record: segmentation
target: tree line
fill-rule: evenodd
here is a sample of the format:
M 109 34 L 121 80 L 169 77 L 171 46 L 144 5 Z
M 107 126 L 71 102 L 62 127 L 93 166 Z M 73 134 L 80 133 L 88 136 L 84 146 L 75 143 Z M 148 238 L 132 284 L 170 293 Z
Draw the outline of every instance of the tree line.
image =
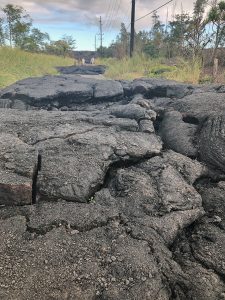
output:
M 33 52 L 45 52 L 53 54 L 65 56 L 68 52 L 75 48 L 76 42 L 73 37 L 68 35 L 64 35 L 61 39 L 54 41 L 50 40 L 48 33 L 39 31 L 41 30 L 32 26 L 32 19 L 21 6 L 8 4 L 0 10 L 3 12 L 3 16 L 0 20 L 0 46 L 8 46 L 21 48 L 21 49 Z
M 193 11 L 191 14 L 183 12 L 174 16 L 172 20 L 165 24 L 161 21 L 156 11 L 152 16 L 152 28 L 148 31 L 143 30 L 135 34 L 135 49 L 136 53 L 144 52 L 152 57 L 166 57 L 170 58 L 180 56 L 190 58 L 201 57 L 204 49 L 209 48 L 213 49 L 211 57 L 212 63 L 217 54 L 218 48 L 224 46 L 225 42 L 225 2 L 221 1 L 219 2 L 215 0 L 210 3 L 206 0 L 195 0 Z M 120 32 L 115 41 L 113 41 L 109 47 L 104 47 L 102 50 L 103 56 L 108 57 L 114 57 L 121 58 L 127 56 L 129 53 L 129 47 L 130 35 L 124 23 L 122 22 Z

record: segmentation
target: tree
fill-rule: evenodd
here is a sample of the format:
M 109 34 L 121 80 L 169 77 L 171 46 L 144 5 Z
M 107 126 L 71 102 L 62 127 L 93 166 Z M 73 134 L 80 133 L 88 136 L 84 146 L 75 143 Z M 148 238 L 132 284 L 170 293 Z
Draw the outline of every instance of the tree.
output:
M 189 28 L 190 24 L 190 18 L 189 14 L 185 13 L 181 13 L 183 14 L 179 14 L 175 15 L 174 20 L 169 22 L 169 31 L 166 38 L 170 51 L 171 53 L 172 51 L 172 56 L 179 55 L 186 55 L 187 51 L 187 45 L 186 41 Z M 171 56 L 170 54 L 169 57 Z
M 159 57 L 159 53 L 156 48 L 152 40 L 150 40 L 144 47 L 143 52 L 148 55 L 152 57 L 152 58 L 156 58 Z
M 115 56 L 120 59 L 128 55 L 129 53 L 129 45 L 130 35 L 128 32 L 124 23 L 121 23 L 120 31 L 118 36 L 116 37 L 116 41 L 112 43 L 113 47 L 114 56 Z
M 193 55 L 193 57 L 196 57 L 201 56 L 202 52 L 203 49 L 209 44 L 211 40 L 210 35 L 211 37 L 210 33 L 207 33 L 207 31 L 206 26 L 208 22 L 207 18 L 205 21 L 204 15 L 207 2 L 207 0 L 197 0 L 194 4 L 194 9 L 192 19 L 191 19 L 187 34 L 187 40 L 188 44 L 192 51 Z
M 97 50 L 98 56 L 100 56 L 104 58 L 106 58 L 113 57 L 114 45 L 115 44 L 112 44 L 108 47 L 99 47 Z
M 211 60 L 213 62 L 217 54 L 218 47 L 223 45 L 225 40 L 225 2 L 223 1 L 222 1 L 218 3 L 215 0 L 213 4 L 213 5 L 209 12 L 208 17 L 208 21 L 211 22 L 212 22 L 213 36 L 214 43 L 213 52 Z
M 129 48 L 130 34 L 128 32 L 124 23 L 121 23 L 121 27 L 119 37 L 119 39 L 122 45 L 122 50 L 123 48 L 124 54 L 125 56 L 129 54 Z
M 5 14 L 6 16 L 5 35 L 5 39 L 9 40 L 10 47 L 11 45 L 20 46 L 24 38 L 29 34 L 30 28 L 32 24 L 31 18 L 29 16 L 22 7 L 18 6 L 15 6 L 11 4 L 7 4 L 2 10 Z
M 26 50 L 33 52 L 38 52 L 44 50 L 45 50 L 46 43 L 50 40 L 49 36 L 47 33 L 43 33 L 38 29 L 33 27 L 29 35 L 23 39 L 23 43 L 19 46 L 23 49 Z
M 141 53 L 145 50 L 146 46 L 150 41 L 150 32 L 143 30 L 144 31 L 140 31 L 136 34 L 135 35 L 135 52 L 137 53 Z
M 65 35 L 62 37 L 62 41 L 64 41 L 66 43 L 67 47 L 67 51 L 70 51 L 76 48 L 76 40 L 72 37 L 74 36 L 69 35 Z
M 61 40 L 53 41 L 48 45 L 46 47 L 46 51 L 53 54 L 60 55 L 64 56 L 64 57 L 71 51 L 76 48 L 76 42 L 73 38 L 72 36 L 64 35 Z
M 149 39 L 147 43 L 145 44 L 144 48 L 144 52 L 152 57 L 158 57 L 163 54 L 162 53 L 164 50 L 164 43 L 165 35 L 164 28 L 164 24 L 162 24 L 157 13 L 158 12 L 154 12 L 152 19 L 153 25 L 149 34 Z
M 3 20 L 4 19 L 0 18 L 0 46 L 3 45 L 4 45 L 5 41 L 4 31 L 3 26 Z
M 161 22 L 159 18 L 159 16 L 156 11 L 153 14 L 152 19 L 153 25 L 151 31 L 151 32 L 153 39 L 159 34 L 163 35 L 164 30 L 164 26 Z

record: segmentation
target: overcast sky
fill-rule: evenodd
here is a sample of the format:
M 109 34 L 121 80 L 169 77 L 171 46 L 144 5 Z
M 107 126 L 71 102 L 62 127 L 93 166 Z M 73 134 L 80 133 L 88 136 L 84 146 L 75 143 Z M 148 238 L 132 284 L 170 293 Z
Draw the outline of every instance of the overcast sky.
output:
M 103 45 L 107 46 L 116 36 L 119 30 L 121 22 L 124 22 L 128 27 L 130 22 L 131 0 L 0 0 L 0 6 L 1 8 L 8 4 L 21 5 L 33 19 L 33 25 L 43 31 L 48 32 L 53 40 L 59 39 L 63 34 L 72 35 L 76 40 L 78 50 L 94 50 L 95 40 L 95 36 L 99 31 L 99 18 L 102 17 L 104 37 Z M 173 15 L 182 11 L 187 12 L 191 12 L 193 7 L 192 1 L 172 0 L 174 1 L 157 11 L 163 21 L 171 20 Z M 136 0 L 136 19 L 146 14 L 167 2 L 166 0 Z M 149 31 L 151 24 L 151 15 L 135 23 L 137 31 L 144 29 Z M 98 35 L 97 42 L 99 44 Z

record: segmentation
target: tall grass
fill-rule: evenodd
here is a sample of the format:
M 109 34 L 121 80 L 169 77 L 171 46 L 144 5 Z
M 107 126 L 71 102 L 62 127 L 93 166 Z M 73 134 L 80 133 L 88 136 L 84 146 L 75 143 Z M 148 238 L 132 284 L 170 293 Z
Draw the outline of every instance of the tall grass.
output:
M 148 59 L 145 55 L 141 54 L 139 55 L 134 55 L 131 59 L 127 57 L 122 58 L 124 59 L 119 60 L 115 58 L 103 59 L 97 60 L 97 63 L 104 64 L 108 67 L 106 71 L 105 76 L 112 79 L 133 79 L 139 77 L 141 77 L 148 73 L 148 72 L 150 68 L 155 66 L 159 62 Z
M 201 63 L 197 60 L 186 61 L 183 59 L 176 59 L 176 62 L 174 63 L 169 62 L 164 59 L 154 59 L 147 56 L 143 54 L 137 54 L 130 58 L 126 57 L 120 60 L 114 58 L 104 59 L 97 60 L 98 63 L 107 65 L 107 70 L 105 74 L 107 78 L 122 80 L 130 80 L 141 77 L 159 77 L 167 79 L 170 79 L 182 82 L 191 83 L 195 84 L 199 82 L 202 69 Z
M 177 63 L 177 67 L 173 71 L 166 73 L 165 74 L 165 78 L 187 83 L 196 84 L 200 83 L 201 76 L 202 70 L 202 64 L 200 60 L 199 59 L 195 59 L 186 61 L 183 59 L 179 59 Z
M 65 58 L 51 55 L 30 53 L 18 49 L 14 49 L 7 47 L 0 47 L 0 88 L 2 88 L 15 82 L 15 81 L 23 79 L 29 77 L 33 77 L 45 75 L 50 74 L 57 74 L 56 66 L 67 66 L 73 64 L 74 60 L 70 58 Z

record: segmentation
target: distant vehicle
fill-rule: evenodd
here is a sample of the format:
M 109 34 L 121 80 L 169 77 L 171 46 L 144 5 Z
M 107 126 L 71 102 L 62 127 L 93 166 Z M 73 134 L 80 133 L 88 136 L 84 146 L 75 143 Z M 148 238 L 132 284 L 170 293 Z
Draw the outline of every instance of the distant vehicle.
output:
M 95 64 L 95 58 L 93 56 L 90 61 L 90 62 L 92 65 Z

